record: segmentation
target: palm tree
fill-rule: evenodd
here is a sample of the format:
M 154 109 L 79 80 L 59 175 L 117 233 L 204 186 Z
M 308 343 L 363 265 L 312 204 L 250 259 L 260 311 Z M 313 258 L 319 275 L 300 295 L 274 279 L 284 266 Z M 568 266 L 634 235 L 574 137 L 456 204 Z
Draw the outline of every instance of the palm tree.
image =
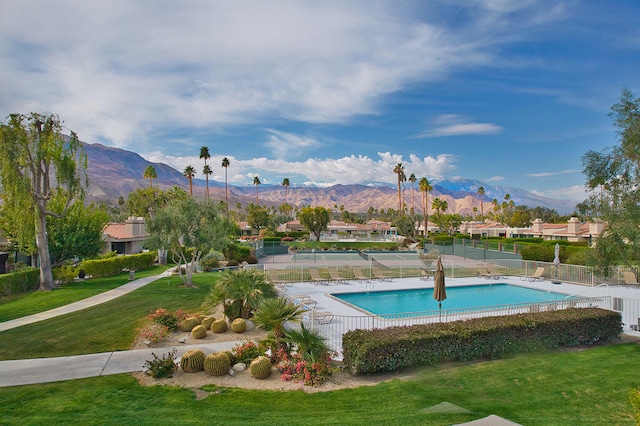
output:
M 284 178 L 282 184 L 285 188 L 285 193 L 284 202 L 285 206 L 287 203 L 288 193 L 288 189 L 290 185 L 290 181 L 289 178 Z
M 424 221 L 425 227 L 424 233 L 425 237 L 428 236 L 428 196 L 429 192 L 433 189 L 426 177 L 422 177 L 419 182 L 419 187 L 420 191 L 424 192 L 424 213 L 425 217 Z
M 330 350 L 325 342 L 325 338 L 316 330 L 311 330 L 305 327 L 303 322 L 299 330 L 294 328 L 285 331 L 286 339 L 287 342 L 296 348 L 296 352 L 305 360 L 312 363 L 323 359 L 328 355 Z
M 209 148 L 206 146 L 202 146 L 200 149 L 200 151 L 199 158 L 204 160 L 204 164 L 206 165 L 207 164 L 207 160 L 211 158 L 211 156 L 209 152 Z
M 193 183 L 193 179 L 196 173 L 196 172 L 195 168 L 190 165 L 189 165 L 184 169 L 183 173 L 183 177 L 184 176 L 188 179 L 190 192 L 190 196 L 193 196 L 193 190 L 192 192 Z
M 485 193 L 485 190 L 483 186 L 480 186 L 477 191 L 480 201 L 481 212 L 481 216 L 484 220 L 484 218 L 483 201 Z
M 258 176 L 254 176 L 253 181 L 253 185 L 257 186 L 256 187 L 256 206 L 260 205 L 259 204 L 258 199 L 258 187 L 261 183 L 261 182 Z
M 205 302 L 208 307 L 214 308 L 222 302 L 224 314 L 231 320 L 239 317 L 244 318 L 250 318 L 252 314 L 256 311 L 264 299 L 272 299 L 277 297 L 277 292 L 269 282 L 264 274 L 254 269 L 240 269 L 224 272 L 215 284 Z
M 230 167 L 230 162 L 228 158 L 224 157 L 222 160 L 221 166 L 226 169 L 225 170 L 225 195 L 226 213 L 227 217 L 229 216 L 228 199 L 228 174 L 227 176 L 228 169 L 229 165 Z
M 205 175 L 206 181 L 206 200 L 209 201 L 209 183 L 208 185 L 209 180 L 209 176 L 213 173 L 209 165 L 205 164 L 205 165 L 203 168 L 203 174 Z
M 289 350 L 286 339 L 284 324 L 291 321 L 299 321 L 303 311 L 301 307 L 297 306 L 283 298 L 271 298 L 262 300 L 252 319 L 256 326 L 262 327 L 267 331 L 272 333 L 275 344 L 275 348 L 271 350 L 272 356 L 277 362 L 278 354 L 283 352 L 288 354 Z
M 403 212 L 402 211 L 401 189 L 402 175 L 404 175 L 404 166 L 401 164 L 403 163 L 399 163 L 394 167 L 393 172 L 397 174 L 397 187 L 398 193 L 399 211 Z
M 415 204 L 414 189 L 414 185 L 417 180 L 417 179 L 414 173 L 412 173 L 408 179 L 411 183 L 412 193 L 412 209 L 415 210 Z
M 152 182 L 154 178 L 157 178 L 156 168 L 152 165 L 148 165 L 145 169 L 144 171 L 143 178 L 148 179 L 149 179 L 150 183 L 150 187 L 152 188 Z

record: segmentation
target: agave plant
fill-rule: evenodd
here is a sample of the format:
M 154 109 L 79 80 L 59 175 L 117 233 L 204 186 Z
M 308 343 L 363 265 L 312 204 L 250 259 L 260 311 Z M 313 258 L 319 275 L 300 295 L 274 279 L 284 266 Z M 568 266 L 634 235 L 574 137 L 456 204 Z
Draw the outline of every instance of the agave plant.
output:
M 303 311 L 299 306 L 297 306 L 283 298 L 274 298 L 272 299 L 263 299 L 260 304 L 254 315 L 253 320 L 256 325 L 272 333 L 272 340 L 275 346 L 269 342 L 264 342 L 270 344 L 272 356 L 275 359 L 279 350 L 289 354 L 289 348 L 285 338 L 284 326 L 287 321 L 299 321 Z
M 313 363 L 322 359 L 326 358 L 330 351 L 329 347 L 326 345 L 324 337 L 319 334 L 316 330 L 311 330 L 305 327 L 302 323 L 300 329 L 291 329 L 285 331 L 285 338 L 286 342 L 294 347 L 299 355 L 305 360 Z
M 277 298 L 277 292 L 273 286 L 267 280 L 265 274 L 253 269 L 240 269 L 231 271 L 225 271 L 212 289 L 205 303 L 210 307 L 214 307 L 221 303 L 223 304 L 223 310 L 226 316 L 231 320 L 238 318 L 250 318 L 252 314 L 263 299 L 273 298 Z

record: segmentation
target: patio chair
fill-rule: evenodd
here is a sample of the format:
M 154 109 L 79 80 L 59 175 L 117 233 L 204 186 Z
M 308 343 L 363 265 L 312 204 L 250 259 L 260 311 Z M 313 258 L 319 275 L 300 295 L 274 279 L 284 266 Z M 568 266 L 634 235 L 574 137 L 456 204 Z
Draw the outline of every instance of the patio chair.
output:
M 427 281 L 431 278 L 432 278 L 429 272 L 430 271 L 428 271 L 424 269 L 420 269 L 420 280 Z
M 354 277 L 356 280 L 361 281 L 370 282 L 370 278 L 364 275 L 361 268 L 359 267 L 354 267 L 352 270 Z
M 309 271 L 311 278 L 311 279 L 316 285 L 317 283 L 328 284 L 329 280 L 321 277 L 318 269 L 314 268 L 310 268 Z
M 545 268 L 543 267 L 537 267 L 533 274 L 532 274 L 528 276 L 521 277 L 522 280 L 535 281 L 541 281 L 545 279 L 544 274 Z
M 498 279 L 505 277 L 507 277 L 497 272 L 494 265 L 492 264 L 487 264 L 486 267 L 487 271 L 491 276 L 491 278 Z
M 274 269 L 268 269 L 267 272 L 267 280 L 273 285 L 283 289 L 285 291 L 286 291 L 286 287 L 290 287 L 294 284 L 293 283 L 287 280 L 280 278 L 276 270 Z
M 635 285 L 637 286 L 639 284 L 636 276 L 634 272 L 630 271 L 627 271 L 623 273 L 624 277 L 625 285 Z
M 487 278 L 485 279 L 494 278 L 494 275 L 490 273 L 486 265 L 484 265 L 480 264 L 479 266 L 478 264 L 478 277 Z
M 331 312 L 327 311 L 315 311 L 314 314 L 315 319 L 318 324 L 330 324 L 333 320 L 334 316 Z
M 297 296 L 292 296 L 295 305 L 303 305 L 310 308 L 314 308 L 317 304 L 317 302 L 308 295 L 295 295 Z
M 344 283 L 348 283 L 349 280 L 340 276 L 339 272 L 337 268 L 328 268 L 330 278 L 335 281 Z
M 372 269 L 373 276 L 377 279 L 384 281 L 392 281 L 392 278 L 385 275 L 382 270 L 378 267 L 375 267 L 375 265 Z

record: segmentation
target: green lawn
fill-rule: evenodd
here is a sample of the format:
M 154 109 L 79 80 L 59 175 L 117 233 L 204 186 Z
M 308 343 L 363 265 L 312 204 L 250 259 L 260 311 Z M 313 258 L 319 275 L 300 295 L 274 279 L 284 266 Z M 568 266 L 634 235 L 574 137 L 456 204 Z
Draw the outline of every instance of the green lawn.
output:
M 91 279 L 83 281 L 75 282 L 49 292 L 42 291 L 38 291 L 30 293 L 10 296 L 0 299 L 0 322 L 6 321 L 46 311 L 90 297 L 112 289 L 125 284 L 129 281 L 129 273 L 124 273 L 109 278 Z M 157 266 L 141 271 L 136 271 L 136 279 L 159 274 L 166 270 L 167 266 Z
M 216 391 L 203 400 L 196 400 L 193 393 L 186 389 L 164 386 L 142 387 L 129 375 L 119 375 L 40 385 L 0 388 L 0 416 L 3 424 L 145 424 L 197 425 L 201 424 L 304 425 L 314 424 L 337 425 L 447 425 L 464 422 L 494 414 L 525 425 L 571 425 L 634 424 L 629 392 L 640 383 L 634 367 L 640 363 L 640 351 L 636 343 L 627 343 L 577 351 L 522 355 L 510 359 L 473 363 L 455 363 L 419 369 L 411 380 L 395 380 L 372 387 L 308 394 L 298 391 L 282 392 L 216 388 L 212 386 L 206 390 Z M 446 401 L 469 410 L 470 414 L 430 413 L 428 408 Z
M 182 286 L 179 277 L 162 278 L 137 290 L 109 302 L 93 307 L 40 322 L 23 326 L 0 333 L 0 341 L 12 343 L 0 345 L 0 360 L 63 356 L 121 350 L 126 350 L 130 348 L 136 336 L 136 330 L 142 323 L 147 315 L 159 308 L 166 308 L 172 310 L 181 309 L 193 312 L 198 310 L 216 277 L 215 273 L 194 275 L 194 282 L 198 288 L 187 288 Z

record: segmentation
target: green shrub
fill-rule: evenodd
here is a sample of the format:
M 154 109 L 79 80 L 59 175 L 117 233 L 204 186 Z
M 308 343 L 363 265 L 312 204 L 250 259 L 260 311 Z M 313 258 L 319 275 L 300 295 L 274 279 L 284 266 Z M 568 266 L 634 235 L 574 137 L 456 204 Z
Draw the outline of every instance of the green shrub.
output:
M 160 358 L 154 353 L 150 354 L 154 357 L 153 360 L 147 360 L 143 366 L 144 368 L 148 369 L 152 377 L 156 378 L 160 378 L 171 377 L 177 366 L 175 362 L 177 352 L 175 348 L 173 350 Z
M 255 256 L 251 255 L 250 255 L 246 258 L 246 262 L 249 264 L 258 264 L 258 260 Z
M 76 269 L 70 265 L 64 265 L 52 269 L 53 276 L 54 282 L 58 285 L 62 285 L 67 284 L 73 282 L 77 275 Z
M 263 351 L 258 346 L 255 342 L 246 340 L 240 343 L 232 348 L 232 352 L 233 356 L 238 363 L 243 363 L 249 365 L 253 360 L 259 356 L 264 355 Z
M 156 256 L 156 252 L 149 252 L 132 255 L 111 257 L 97 259 L 91 259 L 83 261 L 78 267 L 86 272 L 87 275 L 94 277 L 107 277 L 116 275 L 120 273 L 125 269 L 134 270 L 141 270 L 153 266 Z
M 597 308 L 578 308 L 496 317 L 487 317 L 453 322 L 369 330 L 353 330 L 343 335 L 343 353 L 345 366 L 354 374 L 365 374 L 377 372 L 391 371 L 410 366 L 434 364 L 443 361 L 453 360 L 494 359 L 519 353 L 550 349 L 562 346 L 573 346 L 610 340 L 617 337 L 622 331 L 621 318 L 619 313 Z
M 39 286 L 39 280 L 40 274 L 39 269 L 29 267 L 20 269 L 15 272 L 0 275 L 0 296 L 6 296 L 14 294 L 26 293 L 37 290 Z

